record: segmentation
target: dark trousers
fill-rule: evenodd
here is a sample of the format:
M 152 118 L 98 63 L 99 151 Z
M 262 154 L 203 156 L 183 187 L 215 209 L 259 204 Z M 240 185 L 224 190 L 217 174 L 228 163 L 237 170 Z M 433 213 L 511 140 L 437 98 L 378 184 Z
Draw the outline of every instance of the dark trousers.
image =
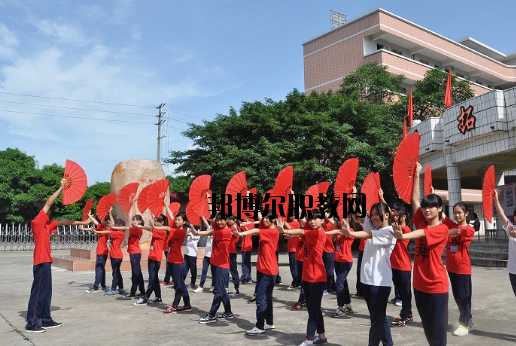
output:
M 445 346 L 447 343 L 448 308 L 448 293 L 427 293 L 414 289 L 415 302 L 421 319 L 427 341 L 430 346 Z
M 197 272 L 197 257 L 192 256 L 184 255 L 184 267 L 183 265 L 184 270 L 183 275 L 183 279 L 186 280 L 189 270 L 191 273 L 191 278 L 190 283 L 191 283 L 193 287 L 195 287 Z
M 304 293 L 302 276 L 303 268 L 303 261 L 296 261 L 298 274 L 298 281 L 301 285 L 300 294 L 299 293 L 298 303 L 302 304 L 306 303 L 305 295 Z
M 112 275 L 112 281 L 111 290 L 114 291 L 119 287 L 119 289 L 123 290 L 123 278 L 120 269 L 122 263 L 122 259 L 112 258 L 111 257 Z
M 335 262 L 336 282 L 337 301 L 339 308 L 346 304 L 350 304 L 351 300 L 348 286 L 347 277 L 352 267 L 353 262 Z
M 459 323 L 463 326 L 467 327 L 471 318 L 472 318 L 471 311 L 472 283 L 471 279 L 471 275 L 467 274 L 459 274 L 448 272 L 452 288 L 452 292 L 456 303 L 459 309 Z
M 230 272 L 232 277 L 232 281 L 235 289 L 240 287 L 239 286 L 239 282 L 240 282 L 238 270 L 237 261 L 237 254 L 235 253 L 231 253 L 229 254 L 230 262 Z M 229 285 L 229 279 L 227 285 L 226 287 L 230 286 Z
M 137 253 L 133 254 L 130 254 L 131 270 L 132 271 L 131 282 L 132 283 L 130 293 L 135 296 L 137 288 L 142 295 L 145 293 L 144 281 L 143 276 L 141 269 L 141 253 Z
M 105 266 L 107 259 L 108 255 L 97 255 L 96 259 L 95 274 L 95 279 L 93 287 L 94 289 L 98 289 L 99 285 L 103 288 L 107 287 L 106 286 L 105 281 Z
M 270 325 L 273 325 L 273 315 L 272 294 L 273 290 L 276 280 L 276 275 L 267 275 L 257 271 L 256 298 L 256 302 L 257 306 L 256 311 L 256 319 L 257 317 L 256 327 L 262 330 L 264 329 L 264 324 L 265 322 Z
M 323 260 L 327 277 L 327 282 L 326 289 L 329 290 L 335 290 L 335 281 L 334 272 L 335 268 L 334 263 L 334 253 L 331 253 L 323 252 Z
M 170 264 L 169 262 L 166 262 L 166 266 L 165 275 L 163 281 L 164 282 L 168 285 L 170 282 L 171 276 L 172 274 Z M 167 257 L 168 253 L 168 252 L 165 251 L 165 258 Z M 159 282 L 159 279 L 158 280 Z
M 170 263 L 170 267 L 174 284 L 175 296 L 172 305 L 173 307 L 177 307 L 182 297 L 185 305 L 190 307 L 190 300 L 189 293 L 184 280 L 184 269 L 182 263 Z
M 516 274 L 509 273 L 510 282 L 514 293 L 516 297 Z
M 298 280 L 298 275 L 297 264 L 295 258 L 295 252 L 288 252 L 289 264 L 291 274 L 292 278 L 292 283 L 291 285 L 295 287 L 300 285 L 300 283 Z
M 391 287 L 383 286 L 375 286 L 362 284 L 362 291 L 369 310 L 371 324 L 369 334 L 369 346 L 377 346 L 381 341 L 383 345 L 393 345 L 389 322 L 386 313 L 388 299 L 391 291 Z
M 154 260 L 148 259 L 149 282 L 147 289 L 143 298 L 148 299 L 153 292 L 157 298 L 161 298 L 161 288 L 158 275 L 161 263 Z
M 210 257 L 204 256 L 203 261 L 203 265 L 201 277 L 200 282 L 200 287 L 204 287 L 204 284 L 206 280 L 208 269 L 210 265 Z M 212 278 L 212 284 L 213 282 L 213 276 Z
M 281 284 L 282 280 L 282 279 L 278 271 L 278 275 L 276 277 L 276 284 Z M 276 258 L 278 265 L 279 263 L 279 253 L 280 252 L 276 251 Z
M 362 288 L 362 284 L 360 280 L 360 274 L 362 261 L 363 255 L 363 251 L 359 251 L 357 259 L 357 265 L 356 274 L 357 278 L 356 287 L 356 294 L 360 296 L 363 295 Z
M 398 291 L 399 297 L 395 298 L 402 301 L 402 306 L 400 314 L 400 317 L 404 319 L 411 315 L 412 315 L 412 302 L 411 279 L 411 271 L 403 271 L 395 269 L 392 269 L 394 287 L 398 287 Z
M 45 324 L 52 322 L 50 311 L 52 292 L 51 262 L 46 262 L 33 266 L 33 280 L 27 312 L 27 325 L 29 328 L 33 328 L 38 325 L 40 321 Z
M 242 262 L 241 267 L 242 271 L 242 275 L 240 279 L 240 281 L 250 281 L 252 280 L 251 269 L 251 251 L 243 251 L 241 252 Z
M 212 276 L 214 281 L 213 300 L 211 308 L 209 312 L 209 316 L 215 317 L 218 309 L 219 309 L 221 302 L 224 306 L 224 311 L 227 313 L 231 313 L 231 307 L 229 294 L 227 293 L 226 288 L 228 284 L 229 278 L 229 271 L 227 268 L 223 268 L 211 265 L 212 269 Z
M 325 332 L 323 314 L 322 316 L 321 306 L 323 293 L 326 288 L 326 282 L 313 283 L 303 282 L 303 287 L 307 305 L 308 315 L 307 329 L 306 340 L 313 340 L 316 332 L 320 334 Z

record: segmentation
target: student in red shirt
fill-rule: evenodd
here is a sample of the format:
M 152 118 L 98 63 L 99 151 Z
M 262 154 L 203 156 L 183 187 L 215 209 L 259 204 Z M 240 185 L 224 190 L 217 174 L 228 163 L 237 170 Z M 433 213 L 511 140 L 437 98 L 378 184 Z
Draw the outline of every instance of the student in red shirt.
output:
M 108 255 L 108 251 L 107 242 L 109 240 L 110 232 L 109 221 L 109 216 L 106 216 L 100 223 L 90 214 L 88 217 L 89 222 L 92 222 L 95 226 L 95 228 L 81 228 L 81 229 L 95 232 L 98 237 L 98 241 L 96 251 L 96 255 L 95 278 L 94 283 L 92 288 L 85 291 L 88 293 L 96 293 L 100 291 L 99 287 L 100 285 L 104 291 L 106 289 L 105 278 L 105 266 L 107 259 Z
M 325 291 L 324 289 L 324 294 L 327 294 L 336 290 L 335 283 L 334 273 L 335 267 L 335 262 L 334 258 L 335 254 L 335 248 L 333 242 L 334 235 L 327 235 L 323 253 L 323 260 L 325 267 L 327 278 L 327 283 Z M 330 231 L 335 229 L 332 222 L 331 222 L 325 217 L 323 228 L 326 232 Z
M 400 295 L 395 298 L 395 305 L 400 299 L 402 308 L 401 307 L 400 315 L 391 322 L 391 326 L 405 326 L 405 324 L 413 321 L 412 310 L 412 302 L 411 279 L 412 269 L 411 260 L 407 249 L 410 240 L 406 239 L 406 240 L 397 241 L 390 258 L 392 270 L 393 283 L 395 288 L 395 292 Z M 401 226 L 402 233 L 410 233 L 411 229 L 407 226 L 406 221 L 409 216 L 410 216 L 403 204 L 399 203 L 395 203 L 391 209 L 391 214 L 393 221 Z
M 337 235 L 335 246 L 335 271 L 337 275 L 336 282 L 337 301 L 338 307 L 331 317 L 337 318 L 344 317 L 348 313 L 355 313 L 351 305 L 351 299 L 348 286 L 347 277 L 352 267 L 353 259 L 351 248 L 353 242 L 355 238 L 346 236 L 342 234 L 341 220 L 336 220 L 334 230 L 326 231 L 327 237 Z M 352 216 L 349 216 L 349 224 L 352 225 L 354 224 Z M 353 228 L 349 228 L 350 232 L 354 232 Z
M 158 275 L 162 259 L 164 246 L 165 246 L 165 240 L 170 230 L 167 217 L 163 214 L 154 218 L 154 225 L 152 228 L 147 226 L 139 225 L 136 227 L 147 230 L 152 232 L 152 236 L 150 249 L 148 258 L 149 283 L 145 294 L 141 297 L 132 305 L 143 305 L 149 303 L 161 303 L 162 301 L 160 284 Z M 150 296 L 154 291 L 155 298 L 149 301 Z M 170 214 L 169 208 L 165 207 L 165 208 Z
M 306 302 L 302 282 L 302 278 L 304 257 L 306 249 L 304 237 L 297 236 L 293 235 L 289 235 L 288 240 L 292 238 L 298 238 L 298 244 L 295 256 L 297 268 L 298 277 L 297 281 L 300 283 L 301 287 L 299 296 L 297 301 L 291 308 L 292 311 L 297 311 L 301 310 L 306 306 Z M 307 231 L 312 230 L 304 217 L 299 220 L 299 227 Z M 285 230 L 291 229 L 289 223 L 285 223 L 284 226 Z
M 286 234 L 287 238 L 291 235 L 299 235 L 304 237 L 306 248 L 304 255 L 303 272 L 302 271 L 303 288 L 306 299 L 308 314 L 307 330 L 306 339 L 298 346 L 305 346 L 315 344 L 326 343 L 327 339 L 325 335 L 324 321 L 321 308 L 323 292 L 326 286 L 327 278 L 322 256 L 326 239 L 323 227 L 324 219 L 319 210 L 315 209 L 309 212 L 309 219 L 307 223 L 311 229 L 309 232 L 302 229 L 283 229 L 284 222 L 280 219 L 277 220 L 279 230 Z M 315 338 L 315 332 L 319 334 Z
M 296 253 L 298 246 L 300 237 L 292 237 L 294 238 L 288 239 L 287 246 L 289 262 L 290 271 L 292 276 L 292 281 L 291 285 L 286 289 L 291 291 L 302 284 L 298 281 L 298 276 L 296 257 Z M 300 228 L 299 222 L 295 218 L 294 216 L 289 216 L 288 223 L 291 229 L 295 229 Z
M 469 215 L 468 206 L 463 202 L 457 202 L 453 208 L 453 213 L 456 223 L 452 221 L 443 214 L 443 223 L 450 229 L 446 251 L 446 264 L 454 298 L 460 312 L 459 319 L 459 325 L 452 335 L 457 336 L 463 336 L 468 334 L 470 330 L 474 330 L 474 325 L 471 313 L 471 305 L 472 287 L 471 274 L 472 274 L 470 257 L 468 249 L 474 237 L 475 229 L 467 223 L 467 216 Z
M 145 293 L 144 281 L 141 269 L 141 251 L 139 244 L 142 234 L 142 229 L 137 226 L 139 225 L 144 226 L 144 221 L 141 215 L 134 215 L 132 218 L 132 227 L 126 227 L 125 226 L 119 227 L 116 226 L 111 228 L 129 232 L 128 244 L 127 251 L 130 255 L 131 269 L 132 273 L 131 280 L 132 284 L 129 294 L 125 295 L 125 298 L 131 298 L 136 297 L 136 290 L 139 289 L 139 296 L 143 296 Z
M 167 262 L 169 263 L 173 281 L 174 282 L 175 296 L 172 305 L 167 308 L 163 313 L 167 314 L 184 312 L 188 312 L 192 310 L 189 293 L 184 280 L 183 269 L 184 258 L 181 252 L 181 248 L 187 233 L 185 226 L 187 221 L 185 212 L 182 212 L 177 214 L 174 220 L 174 228 L 170 229 L 168 248 Z M 178 306 L 182 297 L 184 304 L 181 308 Z
M 34 280 L 31 289 L 27 312 L 27 323 L 25 327 L 25 331 L 39 333 L 44 332 L 48 329 L 52 328 L 61 327 L 62 323 L 55 322 L 51 316 L 52 281 L 51 274 L 51 266 L 52 260 L 50 242 L 50 234 L 56 232 L 58 226 L 67 225 L 84 225 L 88 222 L 80 222 L 69 220 L 52 221 L 49 219 L 51 207 L 59 195 L 68 179 L 61 179 L 60 186 L 46 201 L 40 199 L 34 202 L 34 208 L 37 216 L 31 221 L 31 228 L 34 240 L 33 275 Z
M 430 345 L 443 346 L 447 344 L 448 306 L 448 276 L 441 257 L 448 238 L 448 227 L 440 222 L 440 214 L 442 210 L 442 199 L 436 194 L 427 195 L 419 203 L 420 193 L 420 179 L 421 165 L 417 163 L 414 178 L 413 187 L 412 204 L 415 214 L 411 220 L 417 229 L 410 233 L 403 233 L 399 224 L 393 224 L 393 233 L 396 239 L 416 239 L 416 253 L 414 259 L 413 286 L 416 305 L 421 318 L 426 338 Z
M 276 257 L 276 249 L 279 238 L 279 234 L 275 224 L 276 219 L 272 217 L 272 212 L 261 219 L 258 228 L 254 228 L 242 232 L 238 232 L 238 228 L 233 225 L 233 235 L 238 236 L 247 236 L 259 234 L 259 243 L 257 268 L 256 287 L 255 291 L 257 308 L 256 309 L 256 315 L 257 321 L 255 327 L 246 331 L 246 334 L 251 335 L 263 334 L 266 330 L 274 329 L 273 318 L 272 293 L 276 282 L 276 277 L 279 271 L 278 263 Z
M 214 286 L 213 292 L 214 296 L 211 308 L 207 315 L 199 320 L 199 324 L 216 323 L 220 317 L 228 320 L 234 318 L 231 308 L 230 297 L 226 290 L 229 279 L 229 248 L 230 242 L 233 236 L 231 229 L 227 227 L 227 221 L 221 217 L 221 213 L 217 213 L 215 220 L 214 230 L 199 231 L 192 229 L 193 235 L 208 236 L 213 236 L 212 249 L 212 254 L 210 259 L 210 263 L 212 267 L 212 275 Z M 216 315 L 217 311 L 222 301 L 224 308 L 224 313 L 220 315 Z
M 110 250 L 110 254 L 112 270 L 112 285 L 110 290 L 103 295 L 107 296 L 119 294 L 124 294 L 123 287 L 123 278 L 121 274 L 120 268 L 123 260 L 123 256 L 121 248 L 121 244 L 125 237 L 125 233 L 123 230 L 119 230 L 113 227 L 111 227 L 112 230 L 110 234 L 111 244 Z M 121 227 L 125 227 L 125 221 L 121 219 L 114 220 L 110 209 L 109 214 L 110 220 L 110 224 L 116 226 Z
M 230 271 L 232 277 L 232 281 L 234 286 L 234 290 L 232 291 L 232 295 L 239 295 L 239 289 L 240 279 L 238 271 L 237 260 L 237 245 L 239 238 L 238 236 L 232 236 L 229 247 L 229 251 Z M 230 228 L 237 224 L 238 227 L 237 218 L 232 215 L 227 218 L 227 227 Z M 229 279 L 228 284 L 229 286 Z

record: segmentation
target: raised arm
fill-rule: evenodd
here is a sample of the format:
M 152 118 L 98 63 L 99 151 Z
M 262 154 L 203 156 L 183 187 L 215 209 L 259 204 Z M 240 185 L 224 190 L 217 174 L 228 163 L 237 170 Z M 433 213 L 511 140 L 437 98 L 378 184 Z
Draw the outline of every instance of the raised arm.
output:
M 47 215 L 50 208 L 58 197 L 67 181 L 67 179 L 63 178 L 60 182 L 60 186 L 47 200 L 43 208 L 43 210 Z
M 420 173 L 422 169 L 422 167 L 418 161 L 414 172 L 413 183 L 412 204 L 412 206 L 415 214 L 420 207 Z
M 91 213 L 91 211 L 88 215 L 88 220 L 94 224 L 96 226 L 100 225 L 99 224 L 99 222 L 95 219 Z
M 115 225 L 115 221 L 113 217 L 112 212 L 113 207 L 112 206 L 109 210 L 108 215 L 109 213 L 109 218 L 111 225 L 111 227 Z
M 58 222 L 58 226 L 69 225 L 87 225 L 90 223 L 87 221 L 82 222 L 84 221 L 65 220 L 59 220 Z
M 498 192 L 495 188 L 493 199 L 497 212 L 499 216 L 502 221 L 504 227 L 507 228 L 509 223 L 509 221 L 504 212 L 503 208 L 502 208 L 498 198 Z
M 258 228 L 254 228 L 243 232 L 239 232 L 238 229 L 239 228 L 235 225 L 233 225 L 232 228 L 232 234 L 235 236 L 239 237 L 243 236 L 259 234 L 260 232 Z
M 418 229 L 414 231 L 406 233 L 402 233 L 401 226 L 397 223 L 393 223 L 392 225 L 393 231 L 392 233 L 394 237 L 398 240 L 405 239 L 416 239 L 426 237 L 426 235 L 424 229 Z

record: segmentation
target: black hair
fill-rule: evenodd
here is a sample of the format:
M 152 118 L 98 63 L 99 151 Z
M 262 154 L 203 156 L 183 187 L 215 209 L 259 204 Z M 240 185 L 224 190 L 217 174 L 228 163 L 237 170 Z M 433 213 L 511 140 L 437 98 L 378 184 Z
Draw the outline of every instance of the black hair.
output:
M 186 224 L 187 220 L 188 222 L 187 217 L 185 212 L 178 212 L 175 217 L 181 217 Z
M 374 203 L 370 210 L 370 215 L 371 215 L 373 210 L 374 210 L 378 213 L 383 223 L 383 220 L 384 214 L 388 213 L 389 215 L 388 220 L 388 224 L 390 225 L 392 221 L 390 211 L 388 205 L 382 202 Z
M 103 221 L 108 222 L 110 221 L 110 219 L 109 215 L 106 215 Z
M 227 217 L 225 218 L 222 217 L 222 212 L 221 214 L 220 212 L 216 214 L 215 219 L 222 219 L 226 220 Z
M 43 209 L 46 204 L 46 200 L 41 199 L 37 199 L 33 204 L 33 208 L 34 208 L 35 215 L 38 215 L 42 209 Z
M 468 213 L 469 212 L 467 204 L 465 202 L 459 201 L 461 202 L 457 202 L 454 206 L 453 209 L 455 209 L 455 207 L 458 207 L 462 209 L 464 213 Z
M 126 223 L 123 219 L 117 218 L 115 221 L 115 226 L 125 226 L 126 224 Z
M 307 212 L 308 219 L 318 219 L 316 218 L 323 219 L 324 217 L 322 215 L 321 211 L 318 209 L 312 209 Z
M 477 219 L 478 217 L 477 213 L 473 213 L 473 219 Z
M 513 212 L 513 216 L 516 216 L 516 207 Z
M 406 216 L 406 220 L 407 222 L 410 218 L 410 214 L 404 204 L 400 203 L 394 203 L 392 209 L 396 210 L 400 219 L 401 219 L 402 216 Z
M 134 215 L 132 219 L 140 222 L 142 226 L 144 225 L 144 221 L 141 215 Z
M 165 215 L 161 214 L 160 215 L 155 217 L 155 221 L 161 222 L 164 226 L 168 226 L 168 219 Z
M 420 204 L 422 208 L 435 207 L 440 208 L 438 207 L 442 207 L 442 201 L 441 197 L 435 194 L 430 194 L 428 195 L 427 195 L 422 199 L 421 204 Z

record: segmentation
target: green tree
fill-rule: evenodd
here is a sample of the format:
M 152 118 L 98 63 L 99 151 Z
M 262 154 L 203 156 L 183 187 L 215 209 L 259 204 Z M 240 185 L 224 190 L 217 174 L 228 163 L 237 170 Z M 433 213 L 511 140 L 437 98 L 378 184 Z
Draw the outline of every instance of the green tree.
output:
M 169 180 L 169 188 L 171 192 L 174 192 L 183 193 L 187 192 L 190 186 L 193 179 L 188 177 L 184 175 L 179 175 L 174 177 L 169 175 L 169 176 L 165 177 Z
M 394 103 L 394 95 L 399 94 L 401 83 L 404 79 L 403 75 L 391 76 L 387 71 L 387 66 L 382 66 L 375 62 L 371 62 L 359 67 L 355 72 L 345 76 L 338 92 L 348 96 L 356 100 L 373 102 L 378 103 Z
M 438 69 L 433 69 L 426 72 L 425 76 L 422 80 L 418 81 L 414 84 L 413 97 L 413 107 L 414 119 L 426 120 L 429 117 L 440 117 L 445 110 L 444 100 L 448 74 Z M 475 96 L 468 81 L 460 80 L 452 75 L 452 99 L 454 104 L 462 102 Z M 409 102 L 404 97 L 405 105 Z
M 304 193 L 310 185 L 323 181 L 333 181 L 341 164 L 348 158 L 355 157 L 360 158 L 359 184 L 370 171 L 379 171 L 384 178 L 392 175 L 393 153 L 401 138 L 401 117 L 393 105 L 376 102 L 365 102 L 345 93 L 313 93 L 308 96 L 294 89 L 284 101 L 244 102 L 238 112 L 231 107 L 228 115 L 219 115 L 212 121 L 205 121 L 203 125 L 192 125 L 182 134 L 194 141 L 194 147 L 186 151 L 172 151 L 167 162 L 178 165 L 176 170 L 192 178 L 204 174 L 212 175 L 211 187 L 215 193 L 223 193 L 230 178 L 237 172 L 245 170 L 249 187 L 257 187 L 259 192 L 263 193 L 272 188 L 278 172 L 287 165 L 294 166 L 294 190 L 298 193 Z M 382 181 L 387 193 L 393 193 L 392 181 Z

